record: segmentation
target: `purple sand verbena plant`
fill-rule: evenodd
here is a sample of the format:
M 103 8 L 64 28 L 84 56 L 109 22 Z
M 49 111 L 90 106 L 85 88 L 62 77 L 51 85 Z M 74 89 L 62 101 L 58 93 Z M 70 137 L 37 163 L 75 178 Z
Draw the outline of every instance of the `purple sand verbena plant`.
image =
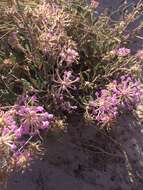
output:
M 113 123 L 125 110 L 133 110 L 140 100 L 140 87 L 143 56 L 143 50 L 132 51 L 131 44 L 138 35 L 143 26 L 142 22 L 137 25 L 134 29 L 128 30 L 128 26 L 136 21 L 143 11 L 143 6 L 140 2 L 135 5 L 130 7 L 130 12 L 125 11 L 120 19 L 115 20 L 105 13 L 96 14 L 96 9 L 100 3 L 98 0 L 91 0 L 88 5 L 84 0 L 67 1 L 65 0 L 39 2 L 35 0 L 12 1 L 14 0 L 4 1 L 0 1 L 0 98 L 1 96 L 0 108 L 0 180 L 4 181 L 11 171 L 15 171 L 19 168 L 26 168 L 39 150 L 39 139 L 43 140 L 43 131 L 48 132 L 53 129 L 51 126 L 67 126 L 71 116 L 79 114 L 85 123 L 87 119 L 94 124 L 99 130 L 99 126 L 112 129 Z

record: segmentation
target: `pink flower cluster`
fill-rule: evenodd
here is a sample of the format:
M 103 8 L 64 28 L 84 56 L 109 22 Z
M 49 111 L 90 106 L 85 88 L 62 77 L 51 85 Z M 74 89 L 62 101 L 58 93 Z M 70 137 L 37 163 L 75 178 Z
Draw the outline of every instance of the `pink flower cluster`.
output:
M 80 79 L 79 77 L 75 77 L 72 75 L 72 71 L 64 71 L 63 77 L 60 77 L 58 70 L 56 73 L 57 73 L 57 80 L 54 80 L 55 83 L 57 83 L 58 90 L 58 94 L 60 95 L 64 93 L 62 92 L 65 92 L 69 94 L 70 96 L 70 91 L 68 90 L 75 90 L 76 88 L 75 83 L 79 81 Z
M 68 70 L 64 71 L 62 78 L 60 75 L 58 70 L 56 73 L 57 75 L 57 80 L 54 79 L 55 84 L 56 83 L 53 95 L 54 101 L 56 105 L 56 108 L 59 109 L 63 111 L 68 111 L 66 112 L 70 113 L 78 108 L 77 107 L 76 105 L 72 105 L 71 101 L 68 100 L 67 95 L 72 98 L 72 96 L 71 91 L 75 91 L 77 89 L 76 84 L 77 83 L 78 83 L 80 79 L 79 77 L 75 77 L 72 73 L 72 71 L 66 71 Z
M 35 8 L 35 9 L 31 11 L 32 17 L 33 25 L 38 25 L 34 28 L 38 28 L 37 34 L 38 38 L 37 40 L 38 44 L 38 46 L 44 53 L 49 54 L 55 57 L 60 57 L 62 62 L 63 61 L 64 61 L 69 65 L 73 63 L 77 60 L 78 56 L 78 52 L 76 50 L 76 44 L 68 35 L 65 29 L 71 25 L 71 21 L 70 17 L 67 12 L 65 12 L 64 8 L 61 7 L 54 3 L 50 4 L 45 2 L 40 4 Z
M 79 56 L 77 51 L 71 48 L 66 48 L 68 49 L 63 48 L 62 52 L 60 54 L 61 60 L 64 61 L 69 65 L 70 65 L 76 61 L 78 57 Z
M 17 115 L 21 124 L 19 128 L 19 134 L 21 135 L 25 134 L 32 135 L 39 134 L 41 130 L 49 128 L 51 120 L 53 119 L 53 115 L 48 113 L 49 112 L 45 112 L 43 107 L 41 106 L 24 106 L 20 106 L 17 112 Z
M 137 104 L 139 102 L 140 98 L 140 91 L 138 82 L 134 81 L 132 78 L 122 76 L 124 77 L 121 77 L 119 82 L 115 80 L 116 81 L 114 81 L 108 85 L 107 84 L 107 89 L 103 89 L 100 93 L 96 93 L 97 99 L 93 101 L 90 101 L 88 106 L 88 110 L 92 117 L 100 123 L 101 123 L 104 125 L 113 121 L 116 117 L 120 109 L 125 108 L 130 110 L 134 108 L 132 107 Z
M 136 55 L 137 58 L 142 61 L 143 59 L 143 50 L 142 49 L 138 51 Z
M 131 52 L 131 50 L 127 48 L 123 47 L 121 48 L 112 50 L 110 53 L 117 56 L 122 57 L 124 57 L 130 54 Z
M 15 167 L 22 167 L 22 165 L 20 166 L 20 163 L 25 165 L 29 159 L 30 162 L 32 155 L 28 148 L 30 147 L 30 139 L 32 139 L 35 135 L 39 135 L 40 137 L 40 131 L 45 129 L 49 129 L 53 119 L 53 115 L 46 112 L 42 106 L 37 106 L 35 101 L 35 97 L 34 96 L 31 98 L 27 97 L 22 98 L 20 102 L 17 104 L 11 107 L 9 110 L 5 111 L 0 110 L 0 143 L 1 151 L 4 153 L 0 154 L 1 159 L 6 159 L 7 165 L 2 167 L 6 168 L 11 167 L 11 168 Z
M 90 5 L 93 9 L 96 9 L 97 8 L 99 4 L 99 0 L 91 0 Z

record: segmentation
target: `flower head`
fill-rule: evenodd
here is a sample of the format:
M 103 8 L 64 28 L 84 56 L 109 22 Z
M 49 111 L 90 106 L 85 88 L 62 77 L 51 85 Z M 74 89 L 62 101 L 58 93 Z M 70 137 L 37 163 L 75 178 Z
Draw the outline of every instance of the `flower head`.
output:
M 139 50 L 136 55 L 136 56 L 139 60 L 143 60 L 143 50 Z
M 75 90 L 76 88 L 76 86 L 74 84 L 79 81 L 79 77 L 76 77 L 76 78 L 73 76 L 71 71 L 65 71 L 62 78 L 60 76 L 57 70 L 57 74 L 58 80 L 54 80 L 54 82 L 58 84 L 59 90 L 58 89 L 58 94 L 62 94 L 64 91 L 71 95 L 69 90 L 72 89 L 70 90 Z
M 124 57 L 130 54 L 131 52 L 131 50 L 127 48 L 123 47 L 121 48 L 112 50 L 110 53 L 117 56 L 122 57 Z
M 93 9 L 96 9 L 97 8 L 99 4 L 99 0 L 91 0 L 90 5 Z
M 17 110 L 17 116 L 19 117 L 20 121 L 20 130 L 22 134 L 26 134 L 31 135 L 39 134 L 39 130 L 46 129 L 48 129 L 50 126 L 51 120 L 53 119 L 53 115 L 46 112 L 42 106 L 36 106 L 22 105 L 24 106 L 20 106 Z
M 100 123 L 101 123 L 104 125 L 116 119 L 117 116 L 119 111 L 121 108 L 125 108 L 130 110 L 133 109 L 133 108 L 135 104 L 136 106 L 140 99 L 140 93 L 139 83 L 131 78 L 132 77 L 128 77 L 122 76 L 119 81 L 114 80 L 113 82 L 108 84 L 106 89 L 101 90 L 101 92 L 100 93 L 96 93 L 97 97 L 97 99 L 89 102 L 87 109 L 91 116 Z
M 69 65 L 75 62 L 77 59 L 79 55 L 77 51 L 71 48 L 66 48 L 68 49 L 64 48 L 63 48 L 60 54 L 61 60 L 64 61 Z
M 119 82 L 117 86 L 114 90 L 114 94 L 115 92 L 116 94 L 117 95 L 119 100 L 120 100 L 121 104 L 122 105 L 126 107 L 127 106 L 129 108 L 136 104 L 140 101 L 140 96 L 141 92 L 140 91 L 139 84 L 136 80 L 135 82 L 131 77 L 128 77 L 122 76 L 120 80 L 120 84 Z
M 32 159 L 33 156 L 39 151 L 40 151 L 38 144 L 32 143 L 31 140 L 32 140 L 34 135 L 40 135 L 41 130 L 44 130 L 49 128 L 53 119 L 53 115 L 46 112 L 43 106 L 38 106 L 37 104 L 38 102 L 36 97 L 34 96 L 30 97 L 23 97 L 16 104 L 8 109 L 2 108 L 4 111 L 0 110 L 0 157 L 1 167 L 0 172 L 3 174 L 5 171 L 5 174 L 9 174 L 10 171 L 20 168 L 21 169 L 25 169 L 29 164 Z

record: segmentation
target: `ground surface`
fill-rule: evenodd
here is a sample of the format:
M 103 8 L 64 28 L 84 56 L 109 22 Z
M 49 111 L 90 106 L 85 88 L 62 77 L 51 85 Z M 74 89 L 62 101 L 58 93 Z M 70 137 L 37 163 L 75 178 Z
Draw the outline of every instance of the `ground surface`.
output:
M 79 120 L 79 117 L 73 118 L 70 134 L 57 139 L 55 136 L 49 136 L 47 144 L 47 151 L 42 160 L 34 162 L 31 167 L 31 171 L 27 171 L 23 174 L 19 173 L 13 175 L 10 179 L 6 190 L 77 190 L 142 190 L 143 188 L 143 168 L 143 136 L 142 129 L 143 125 L 139 125 L 132 116 L 125 114 L 116 127 L 115 133 L 119 141 L 121 142 L 126 153 L 121 152 L 118 147 L 115 146 L 110 139 L 106 138 L 106 140 L 98 134 L 92 126 L 83 127 L 82 132 L 79 130 L 82 124 Z M 120 0 L 101 0 L 101 4 L 99 8 L 100 12 L 105 6 L 111 9 L 109 10 L 116 10 L 119 6 L 121 2 Z M 142 43 L 141 40 L 134 43 L 134 49 L 140 47 Z M 138 2 L 134 0 L 129 0 L 128 3 Z M 95 147 L 86 147 L 86 145 L 90 145 L 91 144 Z M 100 139 L 99 145 L 95 142 Z M 125 157 L 127 153 L 129 160 Z M 99 147 L 104 149 L 99 151 Z M 100 153 L 104 151 L 104 154 Z
M 48 145 L 47 152 L 41 161 L 34 162 L 31 167 L 32 171 L 27 171 L 23 174 L 16 174 L 12 176 L 8 184 L 7 190 L 67 190 L 65 189 L 74 190 L 143 190 L 143 180 L 141 176 L 143 176 L 143 141 L 142 126 L 137 123 L 133 117 L 125 114 L 123 118 L 119 121 L 120 125 L 116 126 L 115 133 L 119 143 L 120 141 L 123 146 L 123 150 L 125 150 L 129 159 L 130 160 L 125 159 L 125 155 L 119 149 L 111 140 L 106 137 L 102 137 L 99 133 L 95 132 L 95 129 L 91 126 L 85 126 L 80 132 L 81 121 L 78 121 L 79 125 L 73 121 L 73 128 L 71 130 L 69 135 L 65 135 L 59 138 L 49 135 L 47 143 Z M 99 149 L 99 147 L 106 151 L 103 155 L 103 151 Z M 92 147 L 88 146 L 92 144 Z M 77 121 L 77 118 L 74 119 Z

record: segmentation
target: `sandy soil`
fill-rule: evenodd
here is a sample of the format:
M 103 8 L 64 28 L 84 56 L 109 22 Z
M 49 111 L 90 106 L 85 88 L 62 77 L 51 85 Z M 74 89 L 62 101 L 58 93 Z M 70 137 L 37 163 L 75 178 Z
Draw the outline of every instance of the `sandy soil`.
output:
M 49 134 L 47 142 L 47 146 L 45 155 L 42 160 L 34 162 L 31 167 L 31 171 L 27 171 L 23 174 L 18 173 L 11 176 L 8 185 L 7 190 L 63 190 L 67 189 L 72 190 L 141 190 L 143 189 L 143 149 L 143 127 L 130 115 L 125 114 L 124 117 L 119 120 L 120 126 L 119 124 L 114 127 L 116 127 L 112 135 L 123 145 L 120 151 L 120 147 L 109 138 L 105 137 L 95 130 L 94 126 L 83 126 L 81 121 L 77 121 L 78 117 L 73 118 L 72 125 L 68 134 L 59 137 Z M 81 124 L 83 127 L 81 130 Z

